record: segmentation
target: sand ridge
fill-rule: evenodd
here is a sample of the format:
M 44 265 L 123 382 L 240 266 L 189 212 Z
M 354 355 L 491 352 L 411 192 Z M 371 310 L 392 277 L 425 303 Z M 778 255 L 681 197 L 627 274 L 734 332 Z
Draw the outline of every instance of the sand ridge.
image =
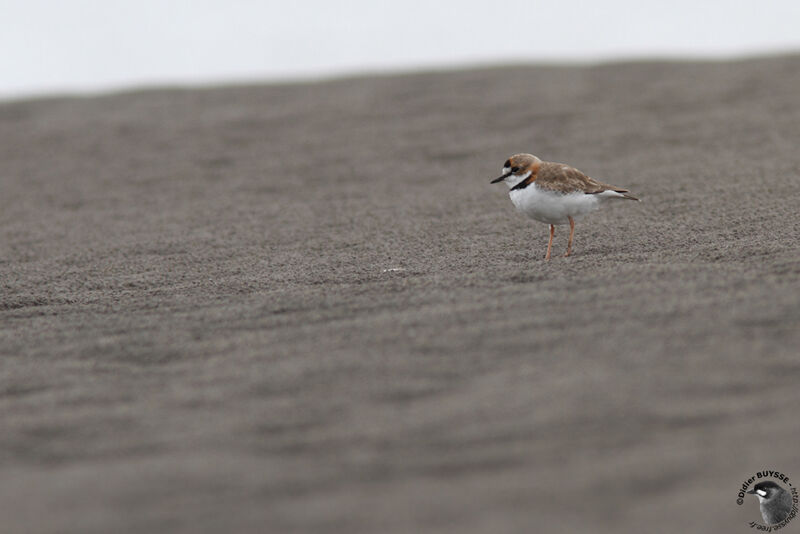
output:
M 756 503 L 733 503 L 740 479 L 765 466 L 797 477 L 800 249 L 800 162 L 800 57 L 783 57 L 720 63 L 638 63 L 577 67 L 520 67 L 337 80 L 314 84 L 139 91 L 88 98 L 56 98 L 0 104 L 0 409 L 2 416 L 0 504 L 7 532 L 546 532 L 731 532 L 758 518 Z M 515 214 L 504 187 L 488 185 L 508 156 L 519 151 L 569 163 L 597 179 L 633 190 L 643 202 L 611 205 L 577 225 L 573 257 L 542 261 L 548 228 Z M 567 233 L 559 229 L 554 251 L 564 251 Z

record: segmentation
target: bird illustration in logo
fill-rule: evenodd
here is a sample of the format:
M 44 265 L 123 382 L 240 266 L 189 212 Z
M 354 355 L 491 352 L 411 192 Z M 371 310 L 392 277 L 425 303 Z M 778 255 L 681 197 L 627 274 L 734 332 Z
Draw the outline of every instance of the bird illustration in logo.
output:
M 750 490 L 746 493 L 755 495 L 759 499 L 761 513 L 764 520 L 767 525 L 771 525 L 779 523 L 788 517 L 792 509 L 793 500 L 790 493 L 778 484 L 772 481 L 764 481 L 757 484 Z

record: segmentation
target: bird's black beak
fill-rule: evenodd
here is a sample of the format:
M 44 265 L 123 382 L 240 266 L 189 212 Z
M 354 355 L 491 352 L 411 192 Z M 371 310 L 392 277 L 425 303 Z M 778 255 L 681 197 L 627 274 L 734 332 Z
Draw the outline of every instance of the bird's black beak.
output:
M 504 180 L 506 178 L 512 174 L 513 173 L 510 173 L 503 175 L 495 179 L 490 182 L 492 184 L 497 183 Z
M 747 491 L 744 493 L 750 494 L 754 494 L 757 492 L 753 489 Z

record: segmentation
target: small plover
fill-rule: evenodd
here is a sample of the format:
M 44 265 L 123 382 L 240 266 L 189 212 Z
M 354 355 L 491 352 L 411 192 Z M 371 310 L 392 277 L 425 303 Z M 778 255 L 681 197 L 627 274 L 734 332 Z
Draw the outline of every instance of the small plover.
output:
M 510 189 L 509 196 L 516 209 L 531 218 L 550 225 L 550 235 L 545 260 L 550 260 L 552 244 L 556 225 L 570 224 L 570 233 L 565 256 L 570 256 L 574 233 L 575 219 L 598 209 L 606 199 L 618 199 L 639 200 L 624 189 L 596 181 L 575 168 L 565 164 L 543 161 L 533 155 L 524 153 L 515 155 L 505 161 L 501 176 L 491 181 L 491 183 L 505 182 Z
M 757 484 L 750 490 L 747 493 L 756 495 L 759 501 L 761 514 L 764 520 L 767 525 L 773 525 L 781 522 L 789 516 L 793 506 L 793 502 L 791 494 L 785 489 L 778 484 L 772 481 L 765 481 Z

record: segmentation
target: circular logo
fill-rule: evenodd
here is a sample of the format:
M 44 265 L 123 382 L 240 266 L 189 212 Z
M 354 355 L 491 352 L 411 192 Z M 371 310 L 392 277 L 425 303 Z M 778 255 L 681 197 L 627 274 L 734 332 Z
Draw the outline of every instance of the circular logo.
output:
M 758 471 L 752 476 L 744 480 L 737 494 L 736 504 L 741 506 L 746 502 L 752 500 L 758 502 L 759 509 L 763 522 L 751 521 L 748 526 L 755 529 L 770 532 L 778 530 L 787 525 L 798 513 L 798 489 L 792 486 L 789 476 L 779 471 L 771 470 Z

